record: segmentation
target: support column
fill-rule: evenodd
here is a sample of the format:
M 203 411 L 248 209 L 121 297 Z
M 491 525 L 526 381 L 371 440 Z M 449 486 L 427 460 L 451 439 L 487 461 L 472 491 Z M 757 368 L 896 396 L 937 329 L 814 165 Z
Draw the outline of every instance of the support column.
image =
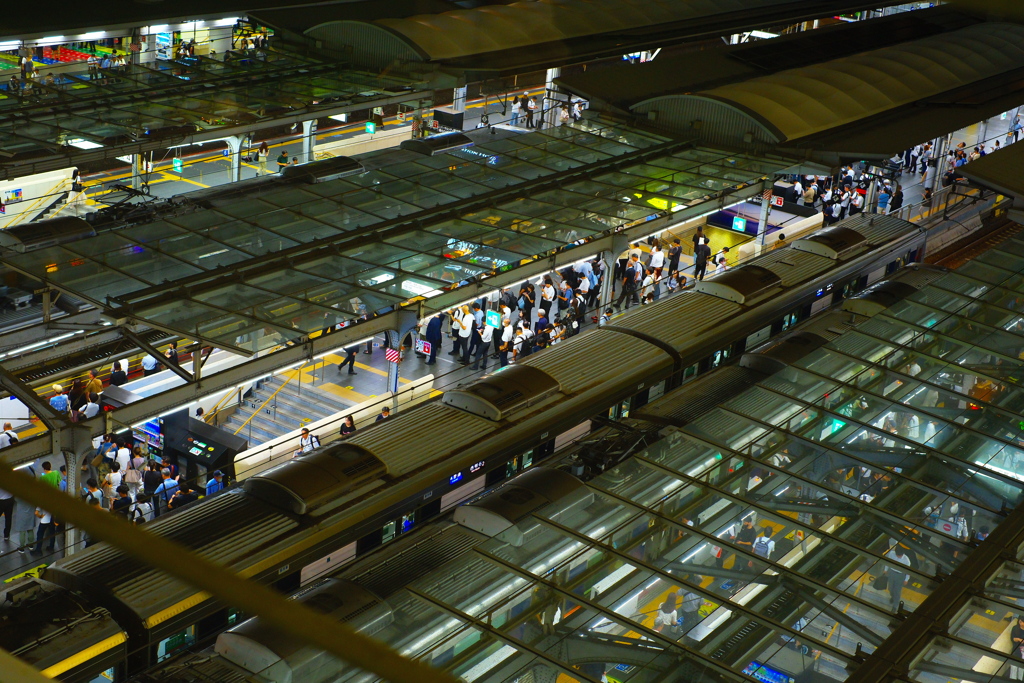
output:
M 983 119 L 979 124 L 978 134 L 978 138 L 975 146 L 978 146 L 984 142 L 986 138 L 988 130 L 988 119 Z
M 240 166 L 241 164 L 240 153 L 242 137 L 236 136 L 231 136 L 226 139 L 229 149 L 229 182 L 238 182 L 240 179 Z
M 453 101 L 452 108 L 456 113 L 465 111 L 467 90 L 467 87 L 465 85 L 454 88 L 453 93 Z
M 393 363 L 389 362 L 388 367 L 387 390 L 396 395 L 399 383 L 399 369 L 400 363 Z M 396 330 L 385 330 L 385 337 L 387 345 L 391 348 L 401 350 L 401 338 Z M 392 407 L 397 409 L 397 399 L 392 398 Z
M 131 168 L 131 187 L 136 190 L 141 188 L 142 157 L 138 154 L 131 154 L 132 161 Z
M 302 150 L 300 160 L 304 164 L 314 160 L 313 154 L 315 126 L 315 120 L 302 121 Z
M 766 243 L 766 235 L 771 206 L 771 195 L 768 193 L 773 190 L 774 184 L 773 180 L 769 179 L 762 182 L 762 199 L 759 217 L 758 228 L 758 253 L 764 250 Z
M 619 254 L 626 250 L 629 245 L 628 237 L 623 233 L 618 233 L 613 236 L 612 246 L 611 250 L 604 252 L 603 260 L 605 264 L 605 273 L 599 301 L 600 303 L 601 312 L 610 305 L 613 299 L 612 294 L 613 285 L 616 284 L 615 271 L 615 267 Z
M 560 68 L 556 67 L 547 69 L 546 73 L 545 94 L 542 104 L 542 109 L 545 111 L 542 117 L 547 127 L 554 127 L 557 123 L 558 112 L 557 107 L 558 103 L 556 99 L 549 96 L 553 93 L 559 92 L 554 80 L 560 76 Z
M 932 154 L 926 168 L 926 174 L 922 184 L 924 189 L 928 189 L 935 190 L 937 183 L 937 179 L 941 174 L 946 163 L 947 141 L 947 137 L 939 137 L 934 140 L 932 146 Z

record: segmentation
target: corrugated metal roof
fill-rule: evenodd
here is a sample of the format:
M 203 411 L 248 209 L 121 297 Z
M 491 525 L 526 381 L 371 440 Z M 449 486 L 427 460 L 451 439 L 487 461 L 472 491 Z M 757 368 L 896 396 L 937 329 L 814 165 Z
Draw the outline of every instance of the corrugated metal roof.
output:
M 614 326 L 637 330 L 668 343 L 678 350 L 682 350 L 689 341 L 740 312 L 743 307 L 736 303 L 710 295 L 689 291 L 684 291 L 666 301 L 662 301 L 656 306 L 646 306 L 614 322 Z
M 401 36 L 433 60 L 452 59 L 611 32 L 633 29 L 787 4 L 789 0 L 539 0 L 531 2 L 517 2 L 506 5 L 487 5 L 467 10 L 460 10 L 431 15 L 420 15 L 402 19 L 380 19 L 373 22 Z
M 989 22 L 947 33 L 809 66 L 797 68 L 688 95 L 668 96 L 684 99 L 708 99 L 734 106 L 755 121 L 770 128 L 780 141 L 794 140 L 866 119 L 872 116 L 1016 69 L 1024 68 L 1024 25 Z
M 782 280 L 783 287 L 788 287 L 808 280 L 817 275 L 826 271 L 835 265 L 831 259 L 821 256 L 788 248 L 782 248 L 769 252 L 758 260 L 756 264 L 777 274 Z
M 635 368 L 662 361 L 667 367 L 672 362 L 668 354 L 652 344 L 627 334 L 603 330 L 599 330 L 574 339 L 572 344 L 559 344 L 546 350 L 542 353 L 526 358 L 522 363 L 540 369 L 559 382 L 563 392 L 573 394 L 587 390 L 600 383 L 607 382 L 610 373 L 615 373 L 619 364 L 626 363 Z
M 436 401 L 417 408 L 418 420 L 402 420 L 390 421 L 359 432 L 349 438 L 348 442 L 368 449 L 384 463 L 390 476 L 399 476 L 414 469 L 421 464 L 430 462 L 450 452 L 450 443 L 463 443 L 475 436 L 482 437 L 496 429 L 497 425 L 487 420 L 446 406 Z M 424 438 L 427 431 L 435 435 L 443 435 L 443 438 Z M 409 443 L 417 443 L 416 447 L 410 448 Z
M 855 230 L 863 236 L 869 244 L 875 245 L 884 244 L 899 237 L 910 234 L 919 229 L 914 224 L 894 216 L 875 214 L 859 213 L 843 222 L 841 226 Z

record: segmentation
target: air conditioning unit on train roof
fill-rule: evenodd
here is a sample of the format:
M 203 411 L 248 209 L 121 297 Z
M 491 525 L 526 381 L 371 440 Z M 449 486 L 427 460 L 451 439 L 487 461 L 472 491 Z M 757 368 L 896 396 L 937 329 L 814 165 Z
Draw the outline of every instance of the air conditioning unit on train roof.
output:
M 528 365 L 514 365 L 479 380 L 467 386 L 448 391 L 441 399 L 444 404 L 496 422 L 509 417 L 517 411 L 537 403 L 560 391 L 559 383 L 543 371 Z

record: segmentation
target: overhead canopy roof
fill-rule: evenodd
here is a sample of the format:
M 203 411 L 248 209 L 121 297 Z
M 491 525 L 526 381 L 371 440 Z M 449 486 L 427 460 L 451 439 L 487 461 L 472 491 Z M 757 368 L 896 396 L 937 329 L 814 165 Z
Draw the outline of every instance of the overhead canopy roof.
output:
M 960 173 L 974 183 L 1016 198 L 1024 199 L 1024 144 L 1012 144 L 1006 146 L 998 152 L 990 153 L 958 169 Z
M 877 0 L 873 3 L 863 0 L 693 0 L 540 0 L 481 6 L 471 9 L 369 21 L 323 21 L 303 32 L 321 42 L 328 49 L 354 48 L 387 64 L 391 59 L 432 61 L 471 71 L 506 71 L 527 66 L 549 66 L 630 51 L 643 45 L 665 46 L 699 38 L 709 38 L 743 30 L 899 3 L 895 0 Z
M 451 541 L 459 526 L 437 532 L 433 547 L 460 548 L 442 570 L 424 571 L 401 587 L 368 558 L 337 575 L 381 592 L 395 618 L 374 636 L 457 676 L 484 683 L 573 671 L 578 681 L 657 674 L 665 680 L 748 681 L 885 681 L 861 674 L 879 660 L 919 683 L 1012 681 L 1009 633 L 1024 597 L 1020 579 L 1024 554 L 1015 544 L 993 550 L 974 542 L 974 533 L 1000 532 L 992 540 L 1020 539 L 1020 510 L 1004 515 L 1024 499 L 1019 438 L 1024 392 L 1018 351 L 1024 343 L 1019 302 L 1024 289 L 1024 242 L 1011 240 L 1008 254 L 991 252 L 958 272 L 944 275 L 908 299 L 759 380 L 737 367 L 719 371 L 716 384 L 749 387 L 693 419 L 694 396 L 684 388 L 630 414 L 641 418 L 653 408 L 672 418 L 661 439 L 565 497 L 536 510 L 497 537 L 473 544 Z M 775 533 L 773 552 L 735 537 L 744 519 Z M 685 620 L 680 628 L 659 628 L 655 617 L 667 599 Z M 907 581 L 897 597 L 876 580 Z M 897 542 L 906 549 L 907 565 L 890 550 Z M 888 661 L 893 643 L 907 657 Z M 359 680 L 350 668 L 338 680 Z M 925 644 L 920 658 L 905 650 Z M 959 535 L 962 514 L 970 541 Z M 400 562 L 392 552 L 380 561 Z
M 801 64 L 812 64 L 962 28 L 980 20 L 944 5 L 931 8 L 895 14 L 866 21 L 842 22 L 810 31 L 791 33 L 734 45 L 722 45 L 697 51 L 671 48 L 661 51 L 655 60 L 642 63 L 630 63 L 624 60 L 614 65 L 607 64 L 598 69 L 568 71 L 556 79 L 559 85 L 589 100 L 608 103 L 624 112 L 637 102 L 663 95 L 695 92 L 784 70 L 793 65 L 791 56 L 798 53 Z
M 121 74 L 106 73 L 103 80 L 88 80 L 85 73 L 63 76 L 67 81 L 56 87 L 36 86 L 41 92 L 39 99 L 18 99 L 0 91 L 0 176 L 12 177 L 147 150 L 224 137 L 280 124 L 431 96 L 414 81 L 345 68 L 337 62 L 300 55 L 276 47 L 264 54 L 239 55 L 227 62 L 224 55 L 187 58 L 130 65 Z
M 399 149 L 360 156 L 367 173 L 310 185 L 270 179 L 246 190 L 203 191 L 189 202 L 190 208 L 171 211 L 159 220 L 106 231 L 96 237 L 2 259 L 9 266 L 101 307 L 117 318 L 130 317 L 148 325 L 244 353 L 271 348 L 419 297 L 436 298 L 465 284 L 551 255 L 571 244 L 662 217 L 754 184 L 790 164 L 710 150 L 600 120 L 521 134 L 491 136 L 486 130 L 474 133 L 475 146 L 429 157 Z
M 983 23 L 947 33 L 814 65 L 789 70 L 688 95 L 669 96 L 681 99 L 712 100 L 734 108 L 763 125 L 781 142 L 792 141 L 869 118 L 888 111 L 1024 68 L 1024 26 L 1006 23 Z

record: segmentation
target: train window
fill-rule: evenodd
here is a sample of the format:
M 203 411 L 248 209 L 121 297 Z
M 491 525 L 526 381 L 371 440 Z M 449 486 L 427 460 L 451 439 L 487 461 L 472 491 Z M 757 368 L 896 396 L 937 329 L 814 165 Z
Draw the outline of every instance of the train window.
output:
M 654 385 L 649 391 L 648 401 L 652 401 L 655 400 L 663 395 L 664 395 L 667 379 Z
M 397 524 L 395 521 L 391 521 L 384 525 L 382 532 L 382 542 L 386 543 L 394 539 L 397 531 Z
M 227 622 L 228 626 L 232 626 L 242 621 L 243 615 L 242 611 L 233 609 L 228 609 Z
M 697 375 L 699 370 L 698 364 L 695 364 L 685 369 L 683 377 L 684 381 L 689 379 Z
M 783 331 L 787 330 L 794 325 L 799 321 L 799 312 L 794 312 L 786 315 L 782 320 L 782 325 L 781 330 Z
M 731 356 L 731 347 L 717 351 L 712 357 L 710 367 L 714 369 L 718 367 Z
M 520 458 L 516 457 L 508 461 L 506 468 L 506 478 L 510 478 L 515 475 L 518 471 L 519 463 L 519 459 Z
M 160 662 L 168 658 L 180 650 L 193 646 L 196 641 L 196 632 L 195 625 L 193 625 L 159 642 L 157 648 L 157 661 Z
M 533 450 L 525 452 L 522 457 L 523 467 L 524 470 L 532 466 L 533 462 Z
M 96 676 L 88 681 L 88 683 L 108 683 L 114 680 L 114 668 L 110 668 Z
M 618 406 L 616 419 L 627 418 L 629 415 L 630 409 L 629 400 L 623 402 Z
M 414 525 L 416 516 L 415 511 L 405 515 L 401 519 L 401 532 L 404 533 L 410 530 Z

